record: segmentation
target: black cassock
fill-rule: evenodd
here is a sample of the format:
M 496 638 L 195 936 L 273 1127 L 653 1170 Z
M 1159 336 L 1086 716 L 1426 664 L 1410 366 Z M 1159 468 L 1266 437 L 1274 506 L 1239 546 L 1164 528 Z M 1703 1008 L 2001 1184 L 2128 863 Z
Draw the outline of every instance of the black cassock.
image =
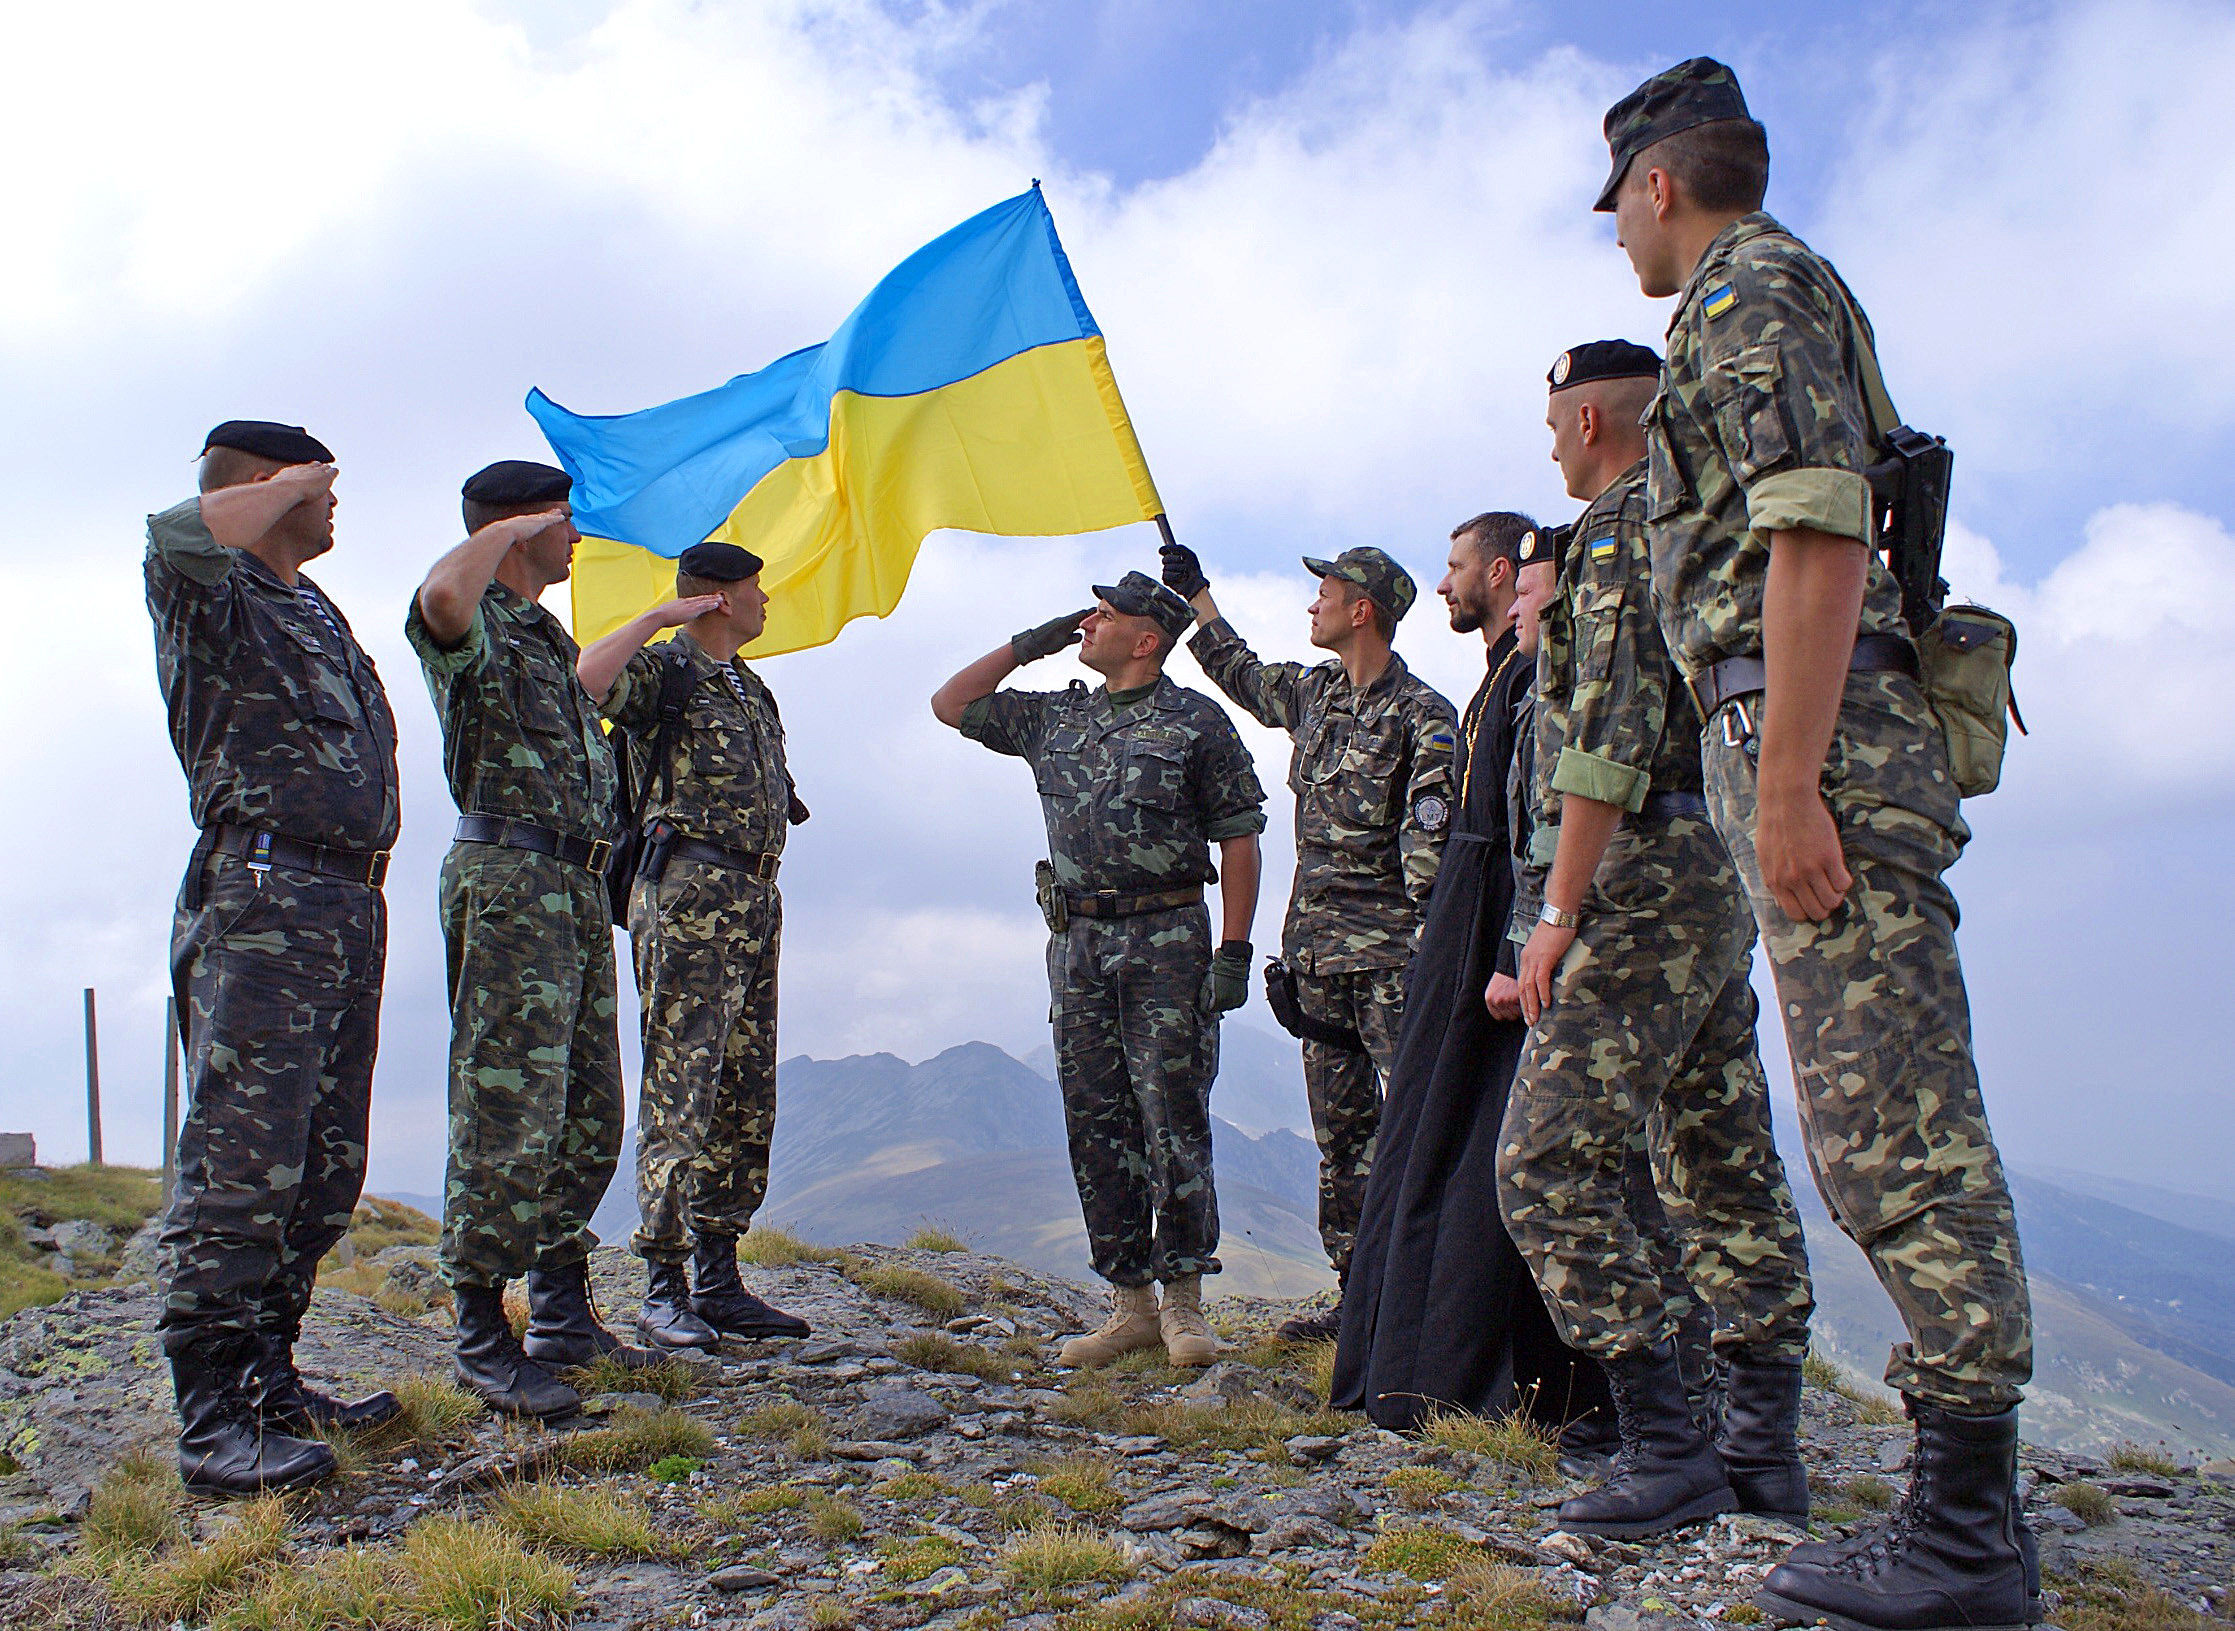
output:
M 1507 632 L 1488 651 L 1489 672 L 1461 722 L 1461 793 L 1408 980 L 1407 1000 L 1342 1309 L 1332 1401 L 1391 1428 L 1410 1428 L 1439 1407 L 1492 1416 L 1519 1408 L 1554 1426 L 1607 1402 L 1598 1366 L 1562 1343 L 1524 1262 L 1501 1223 L 1495 1190 L 1497 1136 L 1527 1028 L 1490 1018 L 1481 997 L 1494 971 L 1513 972 L 1512 948 L 1500 960 L 1513 894 L 1507 782 L 1518 730 L 1524 728 L 1534 666 Z

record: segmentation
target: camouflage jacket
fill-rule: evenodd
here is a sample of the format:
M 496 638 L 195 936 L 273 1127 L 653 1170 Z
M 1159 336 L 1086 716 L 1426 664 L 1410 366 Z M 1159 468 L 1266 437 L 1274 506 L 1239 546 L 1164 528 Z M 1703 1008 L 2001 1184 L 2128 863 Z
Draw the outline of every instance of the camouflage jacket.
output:
M 1332 974 L 1408 964 L 1432 886 L 1452 813 L 1456 713 L 1451 704 L 1392 654 L 1387 669 L 1362 691 L 1353 686 L 1341 664 L 1263 663 L 1222 618 L 1199 630 L 1189 645 L 1207 673 L 1229 697 L 1264 724 L 1288 732 L 1295 744 L 1287 783 L 1296 796 L 1297 868 L 1282 939 L 1284 957 L 1306 973 Z
M 200 828 L 226 822 L 268 830 L 299 841 L 359 851 L 386 849 L 394 843 L 400 820 L 396 725 L 380 678 L 334 603 L 306 577 L 292 590 L 255 556 L 219 545 L 202 520 L 198 498 L 148 518 L 146 590 L 171 737 L 187 777 L 192 818 Z
M 1209 883 L 1216 878 L 1208 844 L 1264 830 L 1264 792 L 1233 723 L 1211 699 L 1161 676 L 1148 694 L 1114 701 L 1109 690 L 1074 681 L 1064 692 L 1000 691 L 969 704 L 960 726 L 963 734 L 997 752 L 1023 757 L 1031 765 L 1042 802 L 1053 866 L 1061 886 L 1078 891 L 1146 892 Z
M 691 837 L 752 853 L 780 853 L 786 839 L 793 786 L 786 760 L 784 735 L 775 699 L 765 684 L 742 660 L 718 663 L 684 631 L 662 645 L 645 647 L 630 658 L 601 705 L 604 715 L 627 734 L 637 796 L 646 798 L 646 819 L 665 818 Z M 671 795 L 662 798 L 651 764 L 662 668 L 674 659 L 688 663 L 693 675 L 682 722 L 669 757 Z
M 1648 515 L 1656 606 L 1668 646 L 1681 669 L 1695 674 L 1727 657 L 1758 654 L 1762 650 L 1761 610 L 1772 531 L 1804 527 L 1864 540 L 1871 538 L 1873 510 L 1864 471 L 1878 452 L 1859 359 L 1872 342 L 1868 323 L 1831 266 L 1764 213 L 1742 216 L 1713 240 L 1680 297 L 1668 330 L 1662 387 L 1644 414 L 1649 450 Z M 1859 633 L 1903 635 L 1897 585 L 1873 549 Z
M 1560 593 L 1543 608 L 1538 656 L 1534 760 L 1531 782 L 1532 862 L 1548 865 L 1557 847 L 1560 797 L 1570 793 L 1637 811 L 1652 790 L 1700 792 L 1703 788 L 1697 709 L 1669 660 L 1653 610 L 1645 513 L 1645 464 L 1642 459 L 1600 495 L 1565 534 L 1559 563 Z
M 458 810 L 511 817 L 588 838 L 613 838 L 616 765 L 596 708 L 575 674 L 579 650 L 553 613 L 502 584 L 493 581 L 483 596 L 467 634 L 455 648 L 440 647 L 426 628 L 416 596 L 406 619 L 406 637 L 420 657 L 443 734 L 446 775 Z

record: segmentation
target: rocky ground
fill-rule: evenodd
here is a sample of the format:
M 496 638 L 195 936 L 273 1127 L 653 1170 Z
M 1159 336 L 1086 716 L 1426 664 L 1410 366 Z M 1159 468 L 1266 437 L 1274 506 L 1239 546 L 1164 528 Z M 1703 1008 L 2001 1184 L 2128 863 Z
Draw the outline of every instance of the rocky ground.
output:
M 739 1345 L 641 1377 L 597 1376 L 583 1417 L 548 1429 L 497 1422 L 447 1384 L 447 1323 L 422 1245 L 391 1245 L 347 1278 L 375 1296 L 321 1289 L 300 1355 L 314 1378 L 405 1393 L 406 1423 L 342 1451 L 343 1475 L 287 1502 L 187 1503 L 164 1466 L 168 1402 L 145 1285 L 79 1291 L 0 1324 L 0 1624 L 53 1625 L 746 1627 L 1205 1627 L 1530 1626 L 1581 1620 L 1590 1631 L 1648 1631 L 1759 1620 L 1747 1597 L 1792 1537 L 1776 1526 L 1733 1517 L 1653 1545 L 1602 1543 L 1559 1532 L 1552 1511 L 1566 1488 L 1542 1441 L 1506 1426 L 1462 1421 L 1403 1437 L 1322 1407 L 1326 1350 L 1286 1350 L 1266 1338 L 1285 1306 L 1227 1302 L 1213 1308 L 1233 1352 L 1208 1373 L 1143 1364 L 1094 1375 L 1054 1371 L 1052 1339 L 1095 1322 L 1100 1303 L 1085 1289 L 964 1251 L 865 1247 L 834 1255 L 768 1236 L 748 1280 L 817 1327 L 805 1343 Z M 2235 1611 L 2235 1467 L 2130 1450 L 2105 1463 L 2028 1451 L 2023 1482 L 2063 1626 L 2207 1631 Z M 1883 1405 L 1817 1372 L 1807 1395 L 1806 1439 L 1823 1534 L 1864 1522 L 1899 1495 L 1908 1435 Z M 597 1291 L 618 1320 L 643 1286 L 636 1260 L 608 1248 L 595 1259 Z

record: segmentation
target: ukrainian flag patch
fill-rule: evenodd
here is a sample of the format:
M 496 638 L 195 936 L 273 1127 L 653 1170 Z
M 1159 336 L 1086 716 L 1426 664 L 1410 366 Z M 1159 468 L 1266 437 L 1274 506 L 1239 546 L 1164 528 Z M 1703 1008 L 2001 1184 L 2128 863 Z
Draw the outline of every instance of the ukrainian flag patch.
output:
M 1455 750 L 1456 740 L 1454 733 L 1450 727 L 1439 724 L 1431 728 L 1423 737 L 1423 744 L 1428 750 L 1437 752 Z
M 1612 534 L 1586 545 L 1590 560 L 1595 563 L 1605 562 L 1613 557 L 1618 549 L 1618 541 Z
M 1708 292 L 1703 301 L 1703 312 L 1709 318 L 1719 318 L 1738 303 L 1738 297 L 1733 286 L 1727 283 Z

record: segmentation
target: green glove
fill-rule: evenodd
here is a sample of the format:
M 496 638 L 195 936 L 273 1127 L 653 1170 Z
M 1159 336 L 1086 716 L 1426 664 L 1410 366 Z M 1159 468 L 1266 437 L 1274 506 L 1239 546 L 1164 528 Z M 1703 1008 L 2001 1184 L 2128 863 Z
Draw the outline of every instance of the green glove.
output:
M 1013 636 L 1010 643 L 1013 656 L 1021 666 L 1052 655 L 1082 641 L 1083 635 L 1079 625 L 1091 611 L 1091 607 L 1066 614 Z
M 1252 949 L 1251 943 L 1245 940 L 1229 940 L 1220 944 L 1211 961 L 1209 979 L 1209 1005 L 1214 1012 L 1223 1013 L 1242 1006 L 1248 999 Z

